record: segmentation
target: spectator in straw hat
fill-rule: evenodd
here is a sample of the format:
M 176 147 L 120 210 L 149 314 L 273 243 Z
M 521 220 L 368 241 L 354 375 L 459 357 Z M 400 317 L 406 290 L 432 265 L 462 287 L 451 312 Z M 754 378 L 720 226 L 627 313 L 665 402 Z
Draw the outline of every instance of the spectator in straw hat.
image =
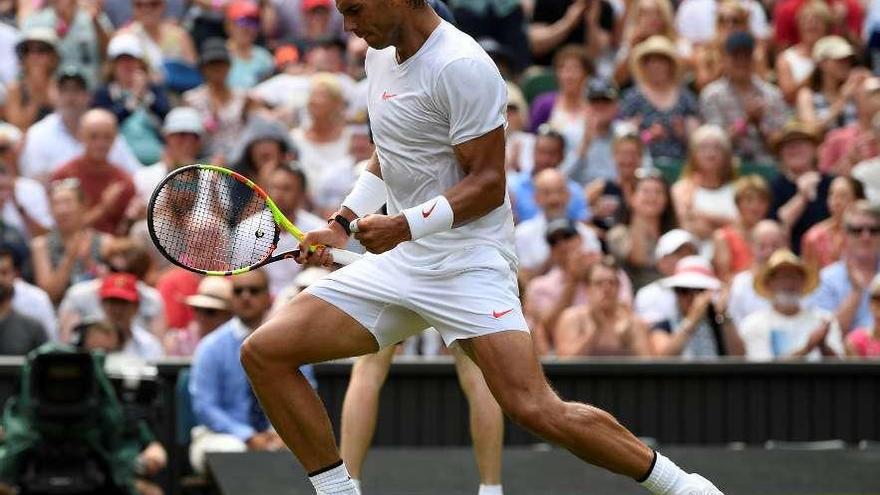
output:
M 623 94 L 621 105 L 621 116 L 636 123 L 643 139 L 647 144 L 651 155 L 655 160 L 660 158 L 673 162 L 682 162 L 686 157 L 688 136 L 695 130 L 698 124 L 698 101 L 694 94 L 681 83 L 684 68 L 672 41 L 663 36 L 655 35 L 635 47 L 630 60 L 631 69 L 634 75 L 635 85 Z
M 799 257 L 786 248 L 774 253 L 755 279 L 755 292 L 772 301 L 771 308 L 754 313 L 745 319 L 742 325 L 741 334 L 746 350 L 746 356 L 751 359 L 768 359 L 790 357 L 806 357 L 817 360 L 823 356 L 839 356 L 844 353 L 840 327 L 832 312 L 801 303 L 803 299 L 818 286 L 818 276 L 814 268 L 805 264 Z
M 228 278 L 218 277 L 205 277 L 199 284 L 197 293 L 186 298 L 185 303 L 193 310 L 194 318 L 185 328 L 169 330 L 164 337 L 164 347 L 168 356 L 191 356 L 200 340 L 231 318 L 230 303 L 232 295 L 232 284 Z
M 720 280 L 716 278 L 709 262 L 698 256 L 687 256 L 678 262 L 673 275 L 663 280 L 663 284 L 674 291 L 677 305 L 677 312 L 673 318 L 654 327 L 651 333 L 651 339 L 655 354 L 666 356 L 682 356 L 688 358 L 712 358 L 722 356 L 743 354 L 743 345 L 732 322 L 716 296 L 722 285 Z
M 870 305 L 873 321 L 870 326 L 861 327 L 854 330 L 847 335 L 846 342 L 846 349 L 849 356 L 880 358 L 880 273 L 872 281 L 869 289 Z

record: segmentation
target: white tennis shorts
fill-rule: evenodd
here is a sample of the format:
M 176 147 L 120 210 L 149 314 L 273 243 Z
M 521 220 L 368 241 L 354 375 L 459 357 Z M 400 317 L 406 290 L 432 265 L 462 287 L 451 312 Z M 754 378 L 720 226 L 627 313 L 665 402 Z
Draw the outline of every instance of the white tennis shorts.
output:
M 435 327 L 448 347 L 459 339 L 466 339 L 508 330 L 528 331 L 519 298 L 518 285 L 514 267 L 492 246 L 470 248 L 449 254 L 436 261 L 416 266 L 398 254 L 397 249 L 378 255 L 367 255 L 362 260 L 334 272 L 307 288 L 307 292 L 337 307 L 352 317 L 373 334 L 381 348 L 396 344 L 430 327 Z

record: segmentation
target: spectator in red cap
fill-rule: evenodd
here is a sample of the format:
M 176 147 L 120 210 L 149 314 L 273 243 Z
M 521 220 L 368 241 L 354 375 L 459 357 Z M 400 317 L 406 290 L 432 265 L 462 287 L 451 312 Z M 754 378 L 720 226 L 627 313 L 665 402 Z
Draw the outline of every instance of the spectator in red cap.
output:
M 335 8 L 333 0 L 302 0 L 302 12 L 304 28 L 297 36 L 299 42 L 306 43 L 312 42 L 333 35 L 333 21 L 332 12 Z
M 137 279 L 134 275 L 123 273 L 113 273 L 108 275 L 102 280 L 99 292 L 101 300 L 101 307 L 108 321 L 118 329 L 124 341 L 122 353 L 135 356 L 144 359 L 155 359 L 161 357 L 163 353 L 161 344 L 157 338 L 148 331 L 135 324 L 134 320 L 139 308 L 139 296 L 137 286 Z
M 259 7 L 256 3 L 246 0 L 235 0 L 229 4 L 226 13 L 226 30 L 229 36 L 228 47 L 231 55 L 232 65 L 228 78 L 229 85 L 234 88 L 248 89 L 254 86 L 262 80 L 271 75 L 274 65 L 273 57 L 269 51 L 255 44 L 260 31 L 261 20 Z

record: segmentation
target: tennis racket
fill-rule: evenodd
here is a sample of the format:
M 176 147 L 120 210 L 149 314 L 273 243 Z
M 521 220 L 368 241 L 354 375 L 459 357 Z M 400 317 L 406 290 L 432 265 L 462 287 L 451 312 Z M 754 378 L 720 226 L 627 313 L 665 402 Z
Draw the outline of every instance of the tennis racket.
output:
M 200 274 L 222 276 L 235 275 L 281 260 L 292 259 L 300 255 L 298 250 L 273 255 L 278 244 L 282 228 L 302 242 L 304 235 L 279 209 L 270 197 L 254 182 L 232 170 L 212 165 L 197 164 L 179 168 L 167 176 L 154 191 L 148 205 L 147 218 L 149 234 L 160 253 L 176 265 Z M 346 265 L 360 259 L 360 254 L 332 248 L 334 263 Z

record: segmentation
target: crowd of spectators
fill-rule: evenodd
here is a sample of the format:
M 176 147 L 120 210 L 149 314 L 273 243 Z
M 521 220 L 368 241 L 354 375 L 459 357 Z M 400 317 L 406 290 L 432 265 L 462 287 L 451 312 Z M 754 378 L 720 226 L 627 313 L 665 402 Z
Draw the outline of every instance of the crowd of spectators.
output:
M 757 360 L 880 357 L 880 76 L 880 3 L 855 0 L 429 0 L 435 10 L 475 38 L 496 63 L 508 86 L 505 168 L 516 223 L 514 235 L 523 305 L 541 356 L 654 356 L 708 359 L 735 355 Z M 198 162 L 229 166 L 261 184 L 288 218 L 304 230 L 319 229 L 349 191 L 373 150 L 367 108 L 366 82 L 367 43 L 346 33 L 333 0 L 21 0 L 0 2 L 0 278 L 0 354 L 21 355 L 50 340 L 146 360 L 167 356 L 193 357 L 189 388 L 197 424 L 190 453 L 195 470 L 202 470 L 205 452 L 277 449 L 282 446 L 255 400 L 236 356 L 243 339 L 269 314 L 327 271 L 283 261 L 235 278 L 204 278 L 170 264 L 152 245 L 145 218 L 151 192 L 172 169 Z M 445 352 L 438 334 L 429 331 L 401 345 L 400 353 L 431 355 Z M 277 249 L 293 250 L 297 240 L 285 232 Z M 156 449 L 146 458 L 161 468 L 165 454 Z
M 474 37 L 492 57 L 508 84 L 506 174 L 516 222 L 515 238 L 522 298 L 539 353 L 549 356 L 745 356 L 751 358 L 880 356 L 880 80 L 880 3 L 845 0 L 431 0 L 435 9 Z M 0 352 L 20 355 L 45 341 L 77 342 L 80 324 L 102 319 L 118 332 L 109 350 L 144 358 L 198 355 L 199 339 L 214 330 L 257 325 L 259 318 L 243 319 L 235 307 L 287 300 L 317 275 L 291 262 L 271 264 L 253 285 L 241 289 L 231 280 L 207 280 L 169 264 L 152 246 L 144 217 L 152 190 L 171 169 L 204 161 L 233 168 L 264 186 L 285 214 L 304 231 L 322 226 L 346 195 L 373 149 L 367 112 L 366 42 L 346 33 L 333 0 L 20 0 L 0 3 L 0 117 Z M 429 355 L 443 351 L 434 333 L 407 342 L 400 352 Z M 280 250 L 296 245 L 292 236 L 282 236 Z

